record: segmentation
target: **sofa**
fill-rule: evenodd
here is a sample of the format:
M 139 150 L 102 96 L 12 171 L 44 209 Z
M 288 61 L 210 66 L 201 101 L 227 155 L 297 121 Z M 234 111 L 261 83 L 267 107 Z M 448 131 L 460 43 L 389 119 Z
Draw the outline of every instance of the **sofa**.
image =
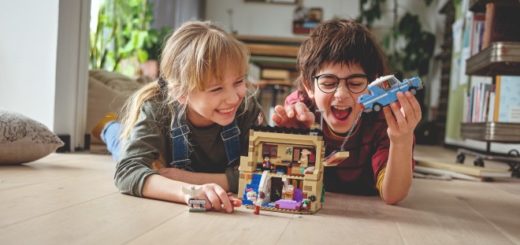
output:
M 153 80 L 145 75 L 134 79 L 119 73 L 102 70 L 89 70 L 88 93 L 87 116 L 86 132 L 89 134 L 94 127 L 104 115 L 110 112 L 119 113 L 128 97 L 145 84 L 150 82 Z M 106 148 L 103 142 L 95 137 L 90 136 L 90 151 L 96 153 L 107 153 Z

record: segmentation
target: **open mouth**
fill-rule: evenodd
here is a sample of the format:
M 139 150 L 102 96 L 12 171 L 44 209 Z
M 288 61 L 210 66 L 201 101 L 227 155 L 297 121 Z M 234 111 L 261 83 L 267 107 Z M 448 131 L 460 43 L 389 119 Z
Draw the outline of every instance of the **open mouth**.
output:
M 234 107 L 226 109 L 219 109 L 217 110 L 220 114 L 221 113 L 225 114 L 230 113 L 234 111 Z
M 344 107 L 332 106 L 331 109 L 332 114 L 336 119 L 340 120 L 344 120 L 348 118 L 352 111 L 352 107 Z
M 237 107 L 230 107 L 232 108 L 216 109 L 216 112 L 223 116 L 227 117 L 235 114 Z

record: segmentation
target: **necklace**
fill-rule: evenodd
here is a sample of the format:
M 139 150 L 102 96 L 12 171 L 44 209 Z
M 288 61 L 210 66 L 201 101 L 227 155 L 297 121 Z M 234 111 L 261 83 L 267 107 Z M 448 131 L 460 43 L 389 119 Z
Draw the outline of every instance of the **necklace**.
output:
M 343 142 L 340 148 L 340 151 L 344 151 L 345 150 L 344 148 L 347 142 L 357 127 L 356 127 L 361 117 L 363 112 L 361 110 L 356 117 L 352 126 L 347 133 L 347 134 L 344 138 Z M 323 122 L 322 111 L 318 111 L 318 113 L 320 117 L 320 127 L 322 130 L 323 132 Z M 336 134 L 328 125 L 326 125 L 331 133 L 339 137 L 341 137 L 341 136 Z
M 360 112 L 359 112 L 352 126 L 349 130 L 346 136 L 345 137 L 340 149 L 340 151 L 344 151 L 345 150 L 344 148 L 347 142 L 351 136 L 351 135 L 356 127 L 358 122 L 362 115 L 362 111 Z

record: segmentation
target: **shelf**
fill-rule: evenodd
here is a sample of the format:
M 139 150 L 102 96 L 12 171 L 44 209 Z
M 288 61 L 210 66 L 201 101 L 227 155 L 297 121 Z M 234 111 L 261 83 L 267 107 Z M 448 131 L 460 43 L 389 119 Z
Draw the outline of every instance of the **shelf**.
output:
M 466 74 L 471 75 L 481 75 L 485 76 L 504 75 L 520 75 L 520 42 L 494 42 L 487 48 L 466 60 Z
M 274 45 L 280 45 L 299 46 L 305 39 L 306 38 L 294 37 L 276 37 L 268 36 L 246 35 L 236 35 L 235 37 L 239 40 L 245 43 L 267 44 Z
M 511 123 L 489 122 L 484 123 L 461 123 L 461 135 L 463 138 L 470 139 L 485 141 L 504 143 L 520 143 L 520 123 Z
M 240 35 L 236 35 L 235 37 L 247 46 L 251 55 L 250 61 L 258 66 L 262 69 L 268 68 L 279 69 L 285 69 L 291 71 L 296 71 L 296 60 L 300 44 L 306 39 L 302 38 L 262 36 Z
M 267 68 L 282 69 L 286 69 L 292 71 L 296 71 L 296 58 L 279 57 L 259 56 L 251 56 L 250 61 L 258 66 L 263 69 Z
M 287 57 L 292 58 L 296 58 L 298 53 L 299 47 L 295 46 L 285 45 L 281 45 L 261 44 L 246 44 L 250 51 L 251 55 L 256 56 L 256 55 L 261 56 Z

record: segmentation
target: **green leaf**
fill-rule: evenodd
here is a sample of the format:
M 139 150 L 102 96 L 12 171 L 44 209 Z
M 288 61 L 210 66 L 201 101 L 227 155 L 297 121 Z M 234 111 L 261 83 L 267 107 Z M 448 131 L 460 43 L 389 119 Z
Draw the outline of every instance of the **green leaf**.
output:
M 141 63 L 143 63 L 148 60 L 148 54 L 145 50 L 139 49 L 138 48 L 137 53 L 138 61 Z
M 142 62 L 146 61 L 150 56 L 149 52 L 159 53 L 155 49 L 159 50 L 161 45 L 160 32 L 156 30 L 151 30 L 150 26 L 153 20 L 153 3 L 143 0 L 103 0 L 98 11 L 97 27 L 91 30 L 90 41 L 90 62 L 91 68 L 101 68 L 109 70 L 115 69 L 119 69 L 119 62 L 129 58 L 133 58 Z M 154 47 L 154 50 L 149 50 L 150 47 Z

